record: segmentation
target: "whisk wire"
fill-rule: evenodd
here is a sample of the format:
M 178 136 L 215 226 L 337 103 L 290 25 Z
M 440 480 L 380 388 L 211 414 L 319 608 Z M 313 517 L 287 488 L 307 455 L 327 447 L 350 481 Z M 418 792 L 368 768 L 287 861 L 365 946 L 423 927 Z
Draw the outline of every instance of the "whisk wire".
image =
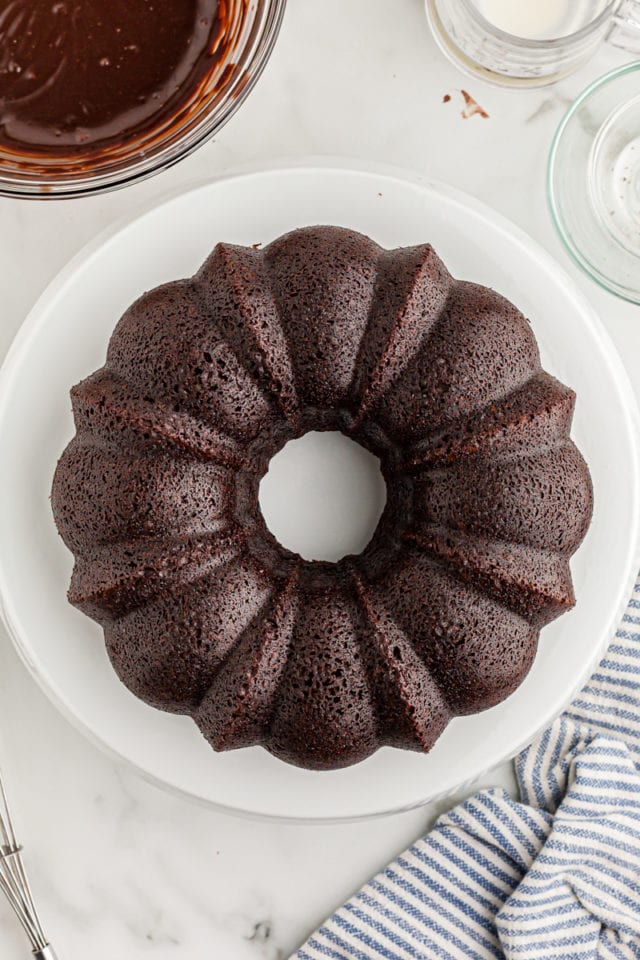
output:
M 54 957 L 44 934 L 34 902 L 32 893 L 22 858 L 22 848 L 17 840 L 6 793 L 0 772 L 0 889 L 3 893 L 28 937 L 35 956 L 44 955 L 43 950 L 50 957 Z
M 25 873 L 22 863 L 19 850 L 6 852 L 4 849 L 0 859 L 0 886 L 8 901 L 24 928 L 35 950 L 47 944 L 35 910 L 32 897 L 29 891 L 24 887 L 23 880 Z
M 12 884 L 2 880 L 0 886 L 15 914 L 25 930 L 34 947 L 37 943 L 37 938 L 31 923 L 27 908 L 22 899 L 16 892 Z

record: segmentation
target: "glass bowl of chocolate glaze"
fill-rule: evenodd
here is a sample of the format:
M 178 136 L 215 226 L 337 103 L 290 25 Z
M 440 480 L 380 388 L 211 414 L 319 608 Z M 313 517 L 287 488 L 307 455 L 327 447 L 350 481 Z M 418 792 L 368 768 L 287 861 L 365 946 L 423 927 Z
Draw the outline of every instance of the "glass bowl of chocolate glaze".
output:
M 260 76 L 277 38 L 287 0 L 108 0 L 7 0 L 0 4 L 0 195 L 27 198 L 58 198 L 87 195 L 125 185 L 158 172 L 179 161 L 215 134 L 240 106 Z

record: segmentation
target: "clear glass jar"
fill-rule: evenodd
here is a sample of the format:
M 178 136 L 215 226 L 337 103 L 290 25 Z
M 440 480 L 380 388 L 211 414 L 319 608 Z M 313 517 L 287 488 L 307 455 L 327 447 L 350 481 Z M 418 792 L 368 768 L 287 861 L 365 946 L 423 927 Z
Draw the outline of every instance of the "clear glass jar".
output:
M 516 35 L 498 27 L 485 16 L 473 0 L 426 0 L 427 15 L 435 39 L 446 56 L 467 73 L 498 84 L 519 87 L 541 86 L 553 83 L 574 71 L 591 57 L 601 43 L 607 41 L 633 52 L 640 52 L 640 0 L 596 0 L 588 5 L 580 27 L 565 35 L 536 39 Z
M 47 199 L 84 196 L 121 187 L 158 173 L 184 158 L 217 133 L 242 104 L 261 75 L 275 44 L 285 11 L 286 0 L 227 0 L 231 38 L 225 54 L 205 86 L 197 94 L 197 101 L 189 103 L 168 128 L 152 131 L 138 139 L 109 147 L 96 157 L 71 156 L 31 157 L 0 149 L 0 196 Z

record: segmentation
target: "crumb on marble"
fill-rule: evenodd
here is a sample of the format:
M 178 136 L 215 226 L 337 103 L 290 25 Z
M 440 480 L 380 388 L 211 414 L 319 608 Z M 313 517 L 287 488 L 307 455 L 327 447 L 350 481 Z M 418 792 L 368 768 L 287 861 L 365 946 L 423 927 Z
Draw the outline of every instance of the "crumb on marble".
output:
M 476 115 L 478 115 L 484 119 L 488 119 L 490 115 L 485 109 L 478 104 L 478 103 L 466 90 L 462 89 L 461 93 L 463 97 L 465 105 L 461 113 L 462 119 L 468 119 Z
M 445 103 L 445 104 L 450 102 L 452 98 L 451 99 L 451 95 L 447 93 L 443 97 L 442 102 Z

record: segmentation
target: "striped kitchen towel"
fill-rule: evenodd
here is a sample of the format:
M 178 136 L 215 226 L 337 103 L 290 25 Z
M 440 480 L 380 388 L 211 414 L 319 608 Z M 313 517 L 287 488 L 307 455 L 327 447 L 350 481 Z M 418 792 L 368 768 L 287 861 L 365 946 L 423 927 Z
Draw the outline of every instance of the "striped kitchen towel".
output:
M 399 857 L 332 916 L 295 955 L 295 960 L 372 960 L 386 957 L 395 960 L 449 960 L 504 958 L 511 960 L 599 960 L 640 958 L 640 579 L 615 638 L 593 677 L 566 713 L 515 760 L 520 800 L 515 802 L 504 789 L 484 790 L 439 819 L 432 832 Z

